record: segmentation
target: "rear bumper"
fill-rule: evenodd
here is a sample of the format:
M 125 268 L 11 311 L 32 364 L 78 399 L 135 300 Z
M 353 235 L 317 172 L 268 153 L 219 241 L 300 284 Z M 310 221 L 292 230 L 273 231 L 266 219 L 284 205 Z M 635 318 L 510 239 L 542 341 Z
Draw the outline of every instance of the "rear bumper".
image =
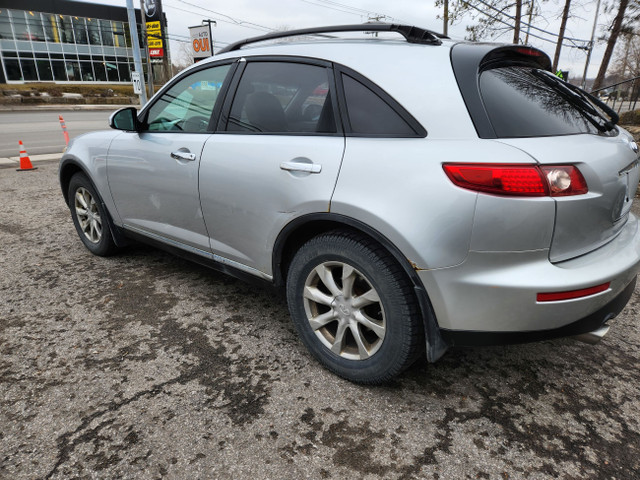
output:
M 520 252 L 470 252 L 465 262 L 455 267 L 432 270 L 422 270 L 418 273 L 428 293 L 443 336 L 465 338 L 464 344 L 487 343 L 479 337 L 494 338 L 489 343 L 509 343 L 535 340 L 552 336 L 574 335 L 598 328 L 610 313 L 618 314 L 630 297 L 633 288 L 631 285 L 640 270 L 640 231 L 637 218 L 631 214 L 626 225 L 614 240 L 594 251 L 575 259 L 553 264 L 549 260 L 549 250 L 539 250 Z M 536 301 L 537 293 L 577 290 L 607 283 L 611 284 L 607 290 L 597 294 L 570 300 L 543 302 Z M 519 339 L 525 333 L 529 340 Z M 470 336 L 479 338 L 472 342 Z
M 628 286 L 616 297 L 602 308 L 584 318 L 559 328 L 546 330 L 515 332 L 458 331 L 441 329 L 440 333 L 446 344 L 450 346 L 478 346 L 512 344 L 532 342 L 555 338 L 573 336 L 596 331 L 608 321 L 618 315 L 624 308 L 633 294 L 636 284 L 635 277 Z

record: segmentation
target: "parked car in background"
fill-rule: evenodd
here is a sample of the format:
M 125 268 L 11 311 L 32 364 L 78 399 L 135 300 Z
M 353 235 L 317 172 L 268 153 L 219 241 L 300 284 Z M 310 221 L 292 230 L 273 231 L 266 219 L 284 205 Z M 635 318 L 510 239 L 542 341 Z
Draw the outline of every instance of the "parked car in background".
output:
M 617 115 L 601 101 L 552 75 L 548 55 L 528 46 L 461 43 L 430 31 L 408 26 L 367 24 L 281 32 L 229 45 L 222 54 L 193 66 L 176 76 L 139 111 L 128 107 L 111 115 L 112 130 L 87 134 L 71 142 L 60 163 L 60 183 L 81 241 L 95 255 L 111 255 L 132 238 L 157 245 L 234 275 L 259 279 L 286 290 L 291 317 L 304 344 L 321 363 L 335 373 L 358 383 L 380 383 L 396 376 L 424 354 L 433 363 L 451 346 L 525 342 L 568 335 L 595 342 L 607 332 L 609 320 L 622 310 L 632 294 L 640 262 L 640 234 L 636 217 L 629 211 L 639 182 L 638 148 L 628 133 L 616 125 Z M 373 31 L 400 34 L 395 38 L 328 38 L 328 33 Z M 285 37 L 285 43 L 263 43 Z

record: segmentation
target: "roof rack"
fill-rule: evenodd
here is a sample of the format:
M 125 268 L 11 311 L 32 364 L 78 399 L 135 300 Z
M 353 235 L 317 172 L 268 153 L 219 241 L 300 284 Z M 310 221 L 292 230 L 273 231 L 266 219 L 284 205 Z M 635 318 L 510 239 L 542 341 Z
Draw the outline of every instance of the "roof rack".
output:
M 404 36 L 407 42 L 412 43 L 438 45 L 442 43 L 440 39 L 449 38 L 443 34 L 413 26 L 397 24 L 375 23 L 366 23 L 362 24 L 321 27 L 275 32 L 260 36 L 250 38 L 233 43 L 222 49 L 219 53 L 226 53 L 232 51 L 238 50 L 243 46 L 254 43 L 270 40 L 295 36 L 308 35 L 316 35 L 329 33 L 348 32 L 395 32 Z

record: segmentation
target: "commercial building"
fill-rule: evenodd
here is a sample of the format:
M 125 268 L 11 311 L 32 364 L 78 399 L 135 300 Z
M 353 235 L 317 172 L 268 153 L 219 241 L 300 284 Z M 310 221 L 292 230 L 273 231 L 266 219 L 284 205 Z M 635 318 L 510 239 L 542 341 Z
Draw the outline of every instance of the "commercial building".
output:
M 97 83 L 130 82 L 134 66 L 132 44 L 126 8 L 66 0 L 0 0 L 0 83 L 22 83 L 36 81 L 63 83 Z M 148 67 L 146 50 L 141 50 L 145 73 Z M 141 33 L 140 10 L 136 8 L 136 16 L 139 34 Z M 166 47 L 163 54 L 169 54 Z

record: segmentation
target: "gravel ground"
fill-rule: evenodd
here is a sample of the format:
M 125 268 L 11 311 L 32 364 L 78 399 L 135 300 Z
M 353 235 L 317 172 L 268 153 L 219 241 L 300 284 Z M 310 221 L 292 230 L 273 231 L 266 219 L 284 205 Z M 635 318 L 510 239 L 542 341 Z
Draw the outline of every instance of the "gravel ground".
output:
M 57 184 L 57 164 L 44 164 L 35 172 L 0 171 L 0 478 L 204 478 L 299 479 L 303 478 L 578 479 L 637 479 L 640 468 L 640 333 L 637 320 L 638 290 L 601 344 L 592 347 L 569 339 L 519 346 L 452 350 L 436 365 L 418 364 L 392 384 L 381 387 L 360 387 L 335 377 L 314 362 L 296 338 L 283 298 L 147 247 L 137 247 L 110 259 L 94 257 L 79 242 Z

